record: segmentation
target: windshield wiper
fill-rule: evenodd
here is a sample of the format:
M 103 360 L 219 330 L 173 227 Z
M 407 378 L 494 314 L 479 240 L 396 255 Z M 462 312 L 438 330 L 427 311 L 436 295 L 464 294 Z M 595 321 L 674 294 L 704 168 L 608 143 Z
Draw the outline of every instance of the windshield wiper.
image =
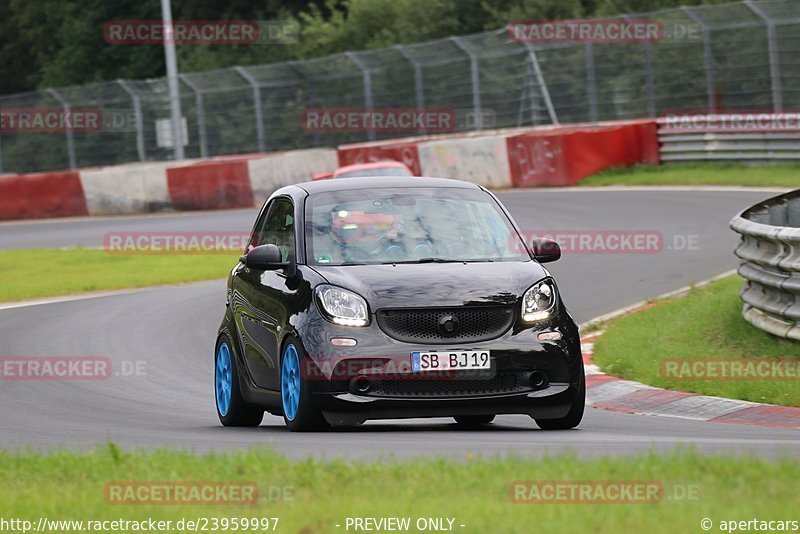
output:
M 446 259 L 442 258 L 426 257 L 415 260 L 407 260 L 393 261 L 383 262 L 384 265 L 391 264 L 409 264 L 432 263 L 464 263 L 468 260 Z

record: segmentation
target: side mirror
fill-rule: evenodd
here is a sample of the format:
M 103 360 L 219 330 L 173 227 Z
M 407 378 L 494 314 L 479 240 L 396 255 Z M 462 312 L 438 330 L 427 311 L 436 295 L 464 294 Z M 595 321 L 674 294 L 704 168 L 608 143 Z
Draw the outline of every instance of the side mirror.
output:
M 240 262 L 244 264 L 246 267 L 258 270 L 276 270 L 287 266 L 282 262 L 281 253 L 278 247 L 273 244 L 267 244 L 252 248 L 244 255 L 240 257 Z
M 533 250 L 535 258 L 539 263 L 545 263 L 557 261 L 561 258 L 561 250 L 559 245 L 555 240 L 544 238 L 537 238 L 533 240 Z

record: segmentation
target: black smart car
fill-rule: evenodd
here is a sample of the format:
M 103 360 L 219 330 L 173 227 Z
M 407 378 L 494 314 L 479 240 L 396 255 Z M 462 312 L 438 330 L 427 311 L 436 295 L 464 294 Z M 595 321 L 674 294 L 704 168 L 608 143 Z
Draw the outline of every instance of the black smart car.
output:
M 369 419 L 453 416 L 460 425 L 486 425 L 498 414 L 529 414 L 542 429 L 566 429 L 578 426 L 584 412 L 585 382 L 578 330 L 561 299 L 555 281 L 540 264 L 560 258 L 558 245 L 547 240 L 528 248 L 509 214 L 492 193 L 477 185 L 449 179 L 390 177 L 372 177 L 335 181 L 317 181 L 285 187 L 273 193 L 259 213 L 248 249 L 229 276 L 225 312 L 215 349 L 215 390 L 218 415 L 224 426 L 258 426 L 265 411 L 282 416 L 289 430 L 321 430 L 333 425 L 357 425 Z

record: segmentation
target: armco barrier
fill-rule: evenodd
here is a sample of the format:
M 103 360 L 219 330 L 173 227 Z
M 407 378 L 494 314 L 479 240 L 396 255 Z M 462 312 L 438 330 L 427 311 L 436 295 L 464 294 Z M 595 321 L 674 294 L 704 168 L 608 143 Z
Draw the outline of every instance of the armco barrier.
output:
M 281 187 L 311 180 L 312 174 L 334 170 L 337 166 L 337 151 L 333 149 L 307 149 L 266 155 L 248 160 L 247 165 L 252 191 L 256 206 L 260 206 L 272 192 Z
M 676 115 L 658 119 L 658 136 L 660 144 L 660 159 L 665 162 L 678 161 L 783 161 L 800 159 L 800 132 L 797 128 L 798 113 L 741 113 L 696 114 Z
M 755 326 L 774 335 L 800 341 L 800 189 L 790 193 L 775 197 L 748 208 L 731 220 L 731 228 L 743 237 L 735 253 L 742 261 L 738 271 L 746 280 L 741 292 L 744 319 Z
M 590 125 L 578 125 L 546 128 L 507 137 L 509 161 L 512 182 L 515 187 L 558 186 L 573 186 L 586 177 L 608 168 L 632 165 L 638 163 L 658 164 L 658 146 L 655 121 L 646 120 Z
M 80 180 L 78 171 L 66 171 L 7 176 L 0 178 L 0 220 L 9 220 L 35 218 L 77 216 L 88 214 L 86 203 Z
M 97 215 L 143 213 L 170 209 L 172 205 L 167 180 L 167 169 L 175 163 L 159 162 L 139 164 L 132 164 L 84 170 L 80 172 L 80 179 L 85 196 L 89 215 Z
M 251 207 L 255 204 L 249 176 L 248 160 L 258 156 L 251 155 L 220 158 L 178 167 L 167 168 L 167 184 L 173 208 L 185 210 L 221 209 Z

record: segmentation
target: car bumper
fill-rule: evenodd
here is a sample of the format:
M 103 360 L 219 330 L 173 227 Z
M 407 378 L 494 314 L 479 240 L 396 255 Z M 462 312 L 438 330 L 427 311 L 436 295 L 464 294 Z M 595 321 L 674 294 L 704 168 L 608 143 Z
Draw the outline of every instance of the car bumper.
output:
M 374 419 L 397 419 L 423 417 L 449 417 L 467 415 L 524 414 L 536 418 L 547 419 L 560 418 L 567 415 L 577 394 L 578 385 L 563 383 L 551 383 L 546 389 L 517 394 L 426 399 L 416 398 L 385 398 L 364 396 L 351 393 L 315 393 L 315 402 L 329 423 L 336 425 L 353 425 Z
M 328 324 L 323 328 L 316 324 L 313 332 L 299 332 L 309 356 L 309 368 L 306 378 L 311 381 L 316 404 L 331 424 L 357 424 L 369 419 L 386 419 L 424 417 L 448 417 L 461 415 L 526 414 L 536 418 L 548 419 L 565 417 L 578 393 L 583 367 L 578 330 L 565 310 L 551 321 L 533 328 L 514 327 L 498 338 L 465 346 L 423 345 L 402 342 L 389 338 L 374 322 L 366 328 L 347 328 Z M 491 354 L 491 370 L 469 375 L 462 370 L 445 377 L 409 372 L 411 352 L 432 350 L 442 351 L 471 350 L 489 350 Z M 351 347 L 333 346 L 330 340 L 336 337 L 357 339 L 358 345 Z M 561 339 L 553 341 L 540 341 L 539 333 L 561 333 Z M 546 382 L 538 387 L 533 385 L 533 372 L 545 374 Z M 367 379 L 368 391 L 360 391 L 353 385 L 356 378 Z M 361 362 L 378 362 L 374 365 L 361 365 Z

